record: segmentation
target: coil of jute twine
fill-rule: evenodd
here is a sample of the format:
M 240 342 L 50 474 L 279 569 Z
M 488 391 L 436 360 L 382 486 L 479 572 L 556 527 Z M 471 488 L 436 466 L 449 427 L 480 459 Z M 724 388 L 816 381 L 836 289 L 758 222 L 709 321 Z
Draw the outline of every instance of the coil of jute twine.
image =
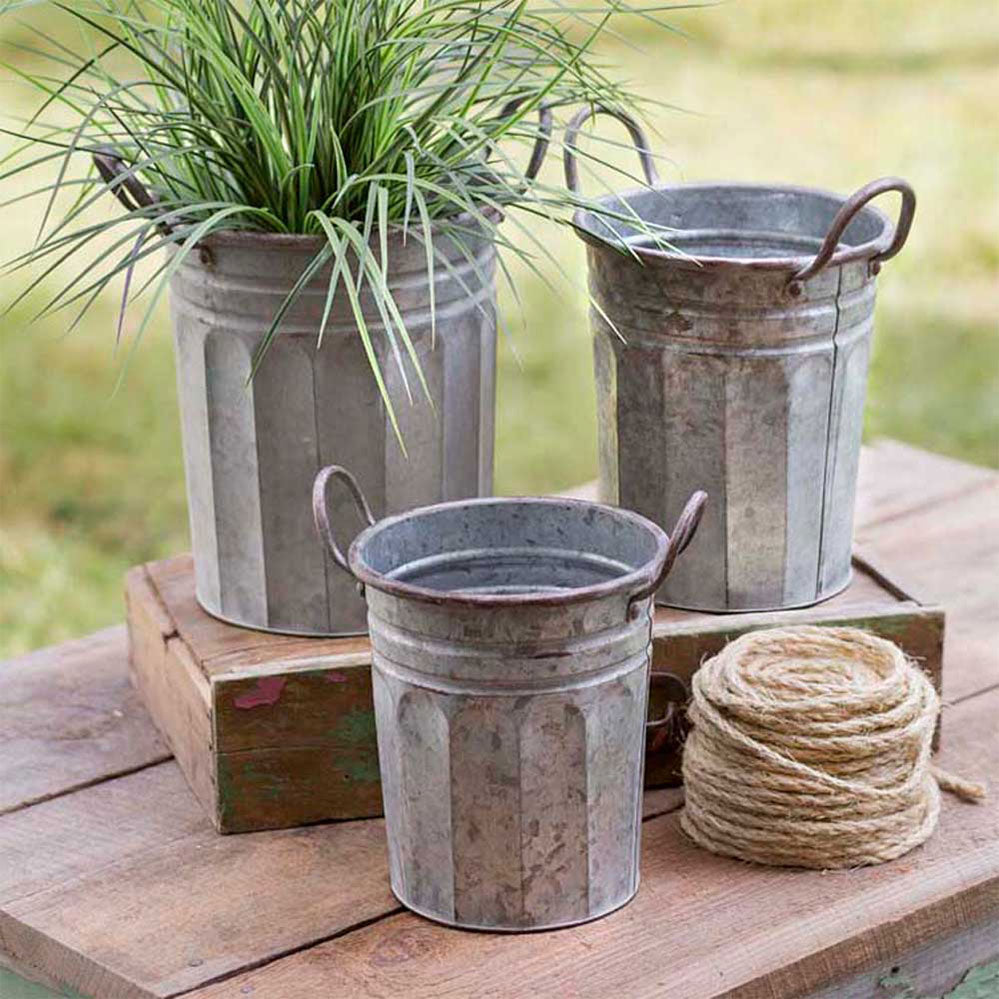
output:
M 764 864 L 824 869 L 853 867 L 893 860 L 925 841 L 933 832 L 940 814 L 940 787 L 973 801 L 985 797 L 985 788 L 937 770 L 930 763 L 931 743 L 940 705 L 931 681 L 892 643 L 856 629 L 803 626 L 752 632 L 734 641 L 695 673 L 688 715 L 693 726 L 686 740 L 682 766 L 686 799 L 680 825 L 692 840 L 715 853 Z

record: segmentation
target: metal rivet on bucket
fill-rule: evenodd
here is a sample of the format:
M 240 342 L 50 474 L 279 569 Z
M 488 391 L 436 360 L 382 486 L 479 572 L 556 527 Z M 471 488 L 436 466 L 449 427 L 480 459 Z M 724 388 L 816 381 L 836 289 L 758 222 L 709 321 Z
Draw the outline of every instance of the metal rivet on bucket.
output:
M 597 385 L 601 499 L 638 511 L 658 523 L 670 523 L 694 485 L 707 488 L 713 499 L 693 548 L 657 595 L 664 604 L 708 610 L 770 609 L 813 604 L 841 590 L 849 582 L 853 513 L 877 272 L 903 246 L 913 219 L 916 197 L 906 181 L 889 177 L 868 184 L 848 198 L 808 188 L 727 184 L 660 185 L 641 128 L 628 116 L 598 108 L 622 120 L 638 148 L 648 187 L 600 197 L 605 212 L 620 215 L 613 223 L 582 210 L 575 217 L 576 232 L 587 242 Z M 591 110 L 577 114 L 565 133 L 566 184 L 577 188 L 576 137 Z M 867 202 L 890 190 L 902 194 L 902 207 L 896 227 Z
M 321 471 L 314 488 L 316 522 L 336 562 L 364 585 L 373 653 L 373 683 L 392 887 L 401 902 L 420 914 L 456 926 L 513 931 L 560 927 L 597 918 L 625 904 L 637 890 L 651 629 L 651 597 L 695 533 L 707 497 L 701 492 L 691 497 L 671 536 L 637 513 L 566 499 L 483 499 L 439 504 L 382 520 L 360 533 L 345 558 L 333 535 L 327 512 L 327 487 L 336 478 L 346 484 L 365 519 L 371 519 L 357 484 L 346 470 L 335 466 Z

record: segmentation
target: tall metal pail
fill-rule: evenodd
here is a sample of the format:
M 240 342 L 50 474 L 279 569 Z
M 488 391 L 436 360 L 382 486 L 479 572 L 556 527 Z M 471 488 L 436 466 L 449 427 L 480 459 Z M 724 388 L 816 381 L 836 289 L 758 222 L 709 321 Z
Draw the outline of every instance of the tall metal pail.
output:
M 576 231 L 587 243 L 598 403 L 600 499 L 637 511 L 660 525 L 674 517 L 695 483 L 713 496 L 694 547 L 657 594 L 658 603 L 712 611 L 743 611 L 808 606 L 843 590 L 850 579 L 852 528 L 877 274 L 883 261 L 898 253 L 908 236 L 916 198 L 907 182 L 893 177 L 874 181 L 848 198 L 807 188 L 725 184 L 660 186 L 645 138 L 633 119 L 615 115 L 626 125 L 639 151 L 648 187 L 603 197 L 604 207 L 620 212 L 620 221 L 608 223 L 581 209 L 575 216 Z M 570 124 L 565 141 L 566 181 L 578 187 L 575 140 L 591 109 L 583 109 Z M 867 202 L 888 190 L 903 195 L 897 226 Z
M 327 491 L 331 479 L 343 480 L 370 524 L 370 512 L 354 480 L 344 469 L 334 466 L 321 471 L 314 488 L 316 522 L 336 562 L 359 581 L 366 596 L 373 655 L 372 675 L 392 890 L 408 908 L 443 923 L 470 928 L 517 931 L 559 927 L 595 919 L 627 903 L 637 891 L 645 737 L 651 643 L 651 596 L 695 531 L 706 496 L 693 495 L 671 536 L 635 513 L 568 499 L 479 499 L 425 507 L 380 521 L 359 534 L 345 559 L 330 530 Z
M 202 241 L 202 254 L 189 254 L 171 280 L 171 302 L 197 596 L 204 610 L 231 623 L 262 630 L 311 635 L 358 634 L 365 629 L 365 607 L 350 584 L 316 545 L 309 515 L 309 484 L 326 459 L 351 464 L 379 513 L 392 513 L 425 503 L 491 493 L 495 375 L 495 245 L 485 232 L 460 244 L 438 235 L 438 265 L 432 277 L 427 276 L 425 247 L 393 231 L 389 240 L 390 286 L 436 404 L 419 397 L 410 405 L 400 370 L 407 370 L 410 385 L 419 385 L 416 369 L 408 357 L 396 363 L 391 337 L 383 335 L 384 308 L 366 284 L 357 297 L 411 456 L 404 455 L 383 406 L 349 295 L 334 296 L 321 350 L 317 345 L 327 303 L 332 263 L 316 274 L 301 290 L 256 373 L 250 378 L 256 353 L 285 297 L 324 244 L 316 237 L 238 232 L 216 234 Z M 432 300 L 439 314 L 435 328 L 429 319 Z

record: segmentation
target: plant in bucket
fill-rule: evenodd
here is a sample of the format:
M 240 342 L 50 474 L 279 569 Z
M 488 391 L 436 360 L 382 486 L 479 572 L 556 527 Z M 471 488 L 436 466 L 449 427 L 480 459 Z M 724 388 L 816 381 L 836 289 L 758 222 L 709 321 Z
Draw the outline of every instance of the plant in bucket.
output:
M 467 928 L 519 931 L 561 927 L 597 918 L 625 905 L 637 892 L 646 717 L 650 670 L 652 597 L 693 537 L 706 502 L 705 493 L 692 494 L 670 536 L 638 514 L 594 503 L 560 498 L 491 498 L 441 503 L 376 521 L 356 481 L 344 468 L 331 466 L 317 476 L 313 498 L 316 525 L 336 563 L 365 594 L 372 647 L 372 675 L 392 890 L 407 907 L 434 920 Z M 338 479 L 368 524 L 344 555 L 332 528 L 327 494 Z
M 78 20 L 94 47 L 78 54 L 43 35 L 43 57 L 56 73 L 14 71 L 45 98 L 0 175 L 1 180 L 37 168 L 56 174 L 27 196 L 45 203 L 39 240 L 9 266 L 41 270 L 19 298 L 41 290 L 51 273 L 73 259 L 76 273 L 41 309 L 77 309 L 75 324 L 112 280 L 123 284 L 117 338 L 122 338 L 126 303 L 146 290 L 149 298 L 134 331 L 130 357 L 162 295 L 170 288 L 197 596 L 204 609 L 233 623 L 271 630 L 323 636 L 363 631 L 364 603 L 313 542 L 308 514 L 310 482 L 321 465 L 334 460 L 354 468 L 378 514 L 491 492 L 498 246 L 534 266 L 550 252 L 525 220 L 568 217 L 581 204 L 600 215 L 602 206 L 536 177 L 550 137 L 553 108 L 593 101 L 617 108 L 634 100 L 604 75 L 589 50 L 619 4 L 611 0 L 598 16 L 504 0 L 487 5 L 467 0 L 287 0 L 165 0 L 151 5 L 83 0 L 59 8 Z M 112 218 L 95 213 L 109 190 L 126 209 Z M 505 213 L 524 238 L 515 245 L 499 232 Z M 3 5 L 8 11 L 34 5 L 27 0 Z
M 597 383 L 601 497 L 666 524 L 694 485 L 706 487 L 714 499 L 693 551 L 658 593 L 662 603 L 711 611 L 749 611 L 809 606 L 844 589 L 850 580 L 853 517 L 877 273 L 905 244 L 914 215 L 915 195 L 905 180 L 889 177 L 871 182 L 849 197 L 803 187 L 738 184 L 661 185 L 642 130 L 634 119 L 611 108 L 596 109 L 621 119 L 637 145 L 646 186 L 601 197 L 602 215 L 579 209 L 575 230 L 587 242 Z M 567 187 L 577 189 L 576 136 L 592 109 L 582 109 L 566 130 L 564 167 Z M 901 194 L 901 211 L 896 225 L 868 202 L 889 190 Z

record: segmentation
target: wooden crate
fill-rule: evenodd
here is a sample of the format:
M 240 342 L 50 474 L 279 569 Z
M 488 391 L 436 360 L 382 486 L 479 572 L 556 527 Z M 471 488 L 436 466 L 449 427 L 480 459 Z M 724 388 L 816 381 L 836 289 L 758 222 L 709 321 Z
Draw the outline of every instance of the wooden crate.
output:
M 195 601 L 192 558 L 183 556 L 134 568 L 125 579 L 131 674 L 156 724 L 169 743 L 191 787 L 220 832 L 236 832 L 304 824 L 334 818 L 359 818 L 382 813 L 371 693 L 369 644 L 365 638 L 313 639 L 274 635 L 225 624 L 205 613 Z
M 136 567 L 125 578 L 132 678 L 192 788 L 220 832 L 238 832 L 381 814 L 381 803 L 370 679 L 370 649 L 365 638 L 312 639 L 273 635 L 230 626 L 207 615 L 195 602 L 192 560 L 184 556 Z M 658 609 L 654 626 L 654 668 L 670 670 L 687 681 L 703 659 L 746 630 L 796 622 L 858 625 L 895 641 L 940 683 L 944 618 L 942 610 L 919 603 L 859 557 L 853 582 L 845 592 L 814 609 L 763 614 L 717 615 Z M 678 781 L 678 757 L 674 751 L 649 753 L 646 784 L 658 787 Z M 662 711 L 659 693 L 652 694 L 652 714 Z

